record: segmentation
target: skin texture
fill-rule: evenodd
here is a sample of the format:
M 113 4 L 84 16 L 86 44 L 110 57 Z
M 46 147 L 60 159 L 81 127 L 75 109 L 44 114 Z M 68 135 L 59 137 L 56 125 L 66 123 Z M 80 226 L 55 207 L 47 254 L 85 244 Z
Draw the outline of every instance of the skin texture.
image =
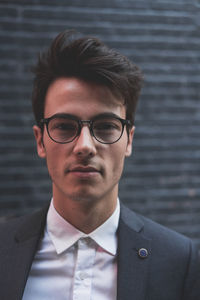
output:
M 125 157 L 131 155 L 134 128 L 130 129 L 129 138 L 125 129 L 120 140 L 113 144 L 102 144 L 95 140 L 91 135 L 87 125 L 83 126 L 80 136 L 70 143 L 66 144 L 60 144 L 56 143 L 50 139 L 45 127 L 43 134 L 36 124 L 33 128 L 37 146 L 38 155 L 42 158 L 46 159 L 48 169 L 52 182 L 54 205 L 59 214 L 78 229 L 86 233 L 89 233 L 102 224 L 115 210 L 118 193 L 118 185 L 123 169 Z M 126 118 L 126 110 L 122 100 L 113 95 L 107 87 L 87 82 L 74 78 L 59 78 L 51 84 L 46 94 L 45 103 L 44 117 L 47 118 L 57 113 L 66 113 L 71 114 L 83 120 L 89 120 L 95 116 L 102 113 L 113 113 L 122 118 Z

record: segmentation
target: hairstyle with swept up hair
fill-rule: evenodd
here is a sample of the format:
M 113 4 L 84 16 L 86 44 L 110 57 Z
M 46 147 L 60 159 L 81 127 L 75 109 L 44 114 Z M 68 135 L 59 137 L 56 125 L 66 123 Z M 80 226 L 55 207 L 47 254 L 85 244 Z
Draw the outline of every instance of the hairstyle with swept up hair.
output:
M 83 80 L 107 86 L 113 94 L 118 95 L 119 100 L 123 101 L 126 108 L 126 117 L 133 124 L 137 104 L 141 88 L 142 80 L 142 74 L 139 68 L 127 58 L 116 51 L 108 47 L 102 42 L 99 39 L 91 37 L 74 37 L 79 34 L 71 30 L 67 30 L 60 33 L 53 41 L 49 49 L 41 54 L 39 56 L 38 61 L 33 70 L 35 77 L 33 86 L 32 101 L 33 110 L 37 124 L 40 126 L 40 121 L 44 116 L 45 99 L 48 88 L 57 78 L 66 77 L 74 77 Z

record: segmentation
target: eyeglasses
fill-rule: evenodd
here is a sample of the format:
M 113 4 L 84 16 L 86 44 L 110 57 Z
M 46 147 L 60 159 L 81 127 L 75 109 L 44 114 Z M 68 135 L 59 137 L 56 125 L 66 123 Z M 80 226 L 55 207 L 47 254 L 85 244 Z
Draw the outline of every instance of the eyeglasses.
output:
M 76 137 L 80 135 L 82 127 L 85 125 L 88 125 L 91 135 L 99 142 L 105 144 L 112 144 L 118 141 L 121 137 L 123 133 L 125 125 L 130 126 L 131 122 L 128 120 L 122 119 L 118 117 L 108 115 L 100 115 L 90 120 L 81 120 L 72 115 L 64 114 L 56 114 L 49 118 L 45 118 L 40 121 L 41 125 L 45 124 L 49 136 L 54 142 L 62 144 L 69 143 L 73 141 Z

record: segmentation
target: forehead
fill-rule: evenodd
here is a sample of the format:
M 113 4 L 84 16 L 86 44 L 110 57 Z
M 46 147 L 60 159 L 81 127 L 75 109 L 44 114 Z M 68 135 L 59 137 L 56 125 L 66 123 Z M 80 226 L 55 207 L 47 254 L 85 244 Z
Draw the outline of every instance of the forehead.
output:
M 76 115 L 79 117 L 88 116 L 86 117 L 91 117 L 101 113 L 108 112 L 113 112 L 113 111 L 122 117 L 125 117 L 125 107 L 123 104 L 123 100 L 112 92 L 109 88 L 103 85 L 93 83 L 84 81 L 76 78 L 59 78 L 52 83 L 48 88 L 45 100 L 45 106 L 44 113 L 45 117 L 49 117 L 57 113 L 68 113 Z

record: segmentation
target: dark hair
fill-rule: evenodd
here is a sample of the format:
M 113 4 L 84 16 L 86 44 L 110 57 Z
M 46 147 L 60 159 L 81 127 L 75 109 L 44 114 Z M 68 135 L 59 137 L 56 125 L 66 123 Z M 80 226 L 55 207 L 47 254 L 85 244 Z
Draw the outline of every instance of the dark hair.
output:
M 130 120 L 133 125 L 134 116 L 140 92 L 142 80 L 142 74 L 139 68 L 124 56 L 114 50 L 109 48 L 98 39 L 91 37 L 79 37 L 75 39 L 72 35 L 76 32 L 67 30 L 60 33 L 53 41 L 48 51 L 44 52 L 40 54 L 37 64 L 34 69 L 35 76 L 33 89 L 32 100 L 33 110 L 37 124 L 40 126 L 40 121 L 44 116 L 44 109 L 46 92 L 53 81 L 58 78 L 63 77 L 75 77 L 87 81 L 96 83 L 107 86 L 111 91 L 112 93 L 117 94 L 124 103 L 126 107 L 126 118 Z

